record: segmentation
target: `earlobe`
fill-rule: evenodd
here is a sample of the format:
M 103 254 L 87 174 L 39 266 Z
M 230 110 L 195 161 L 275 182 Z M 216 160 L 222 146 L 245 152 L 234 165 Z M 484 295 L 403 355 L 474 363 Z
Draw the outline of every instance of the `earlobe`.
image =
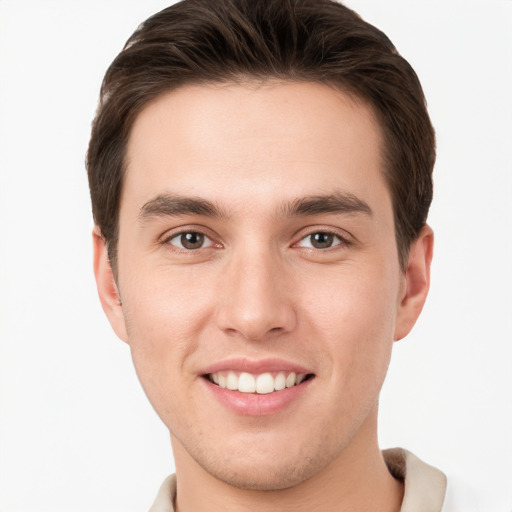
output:
M 99 297 L 102 307 L 112 327 L 119 338 L 123 341 L 128 342 L 122 306 L 118 289 L 109 260 L 106 244 L 104 239 L 100 233 L 99 228 L 95 227 L 93 232 L 94 270 Z
M 395 341 L 402 339 L 410 332 L 421 312 L 427 297 L 430 285 L 430 270 L 433 253 L 434 236 L 431 228 L 426 224 L 420 232 L 418 237 L 411 245 L 409 253 L 408 267 L 405 274 L 404 283 L 404 287 L 398 308 L 397 319 L 394 337 Z

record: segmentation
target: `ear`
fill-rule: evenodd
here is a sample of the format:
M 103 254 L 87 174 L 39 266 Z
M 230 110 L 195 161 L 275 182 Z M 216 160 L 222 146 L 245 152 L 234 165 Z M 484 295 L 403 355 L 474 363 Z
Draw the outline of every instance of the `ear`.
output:
M 112 327 L 119 338 L 123 341 L 128 342 L 127 334 L 120 296 L 110 263 L 105 241 L 100 232 L 99 228 L 95 227 L 93 231 L 94 270 L 98 292 L 102 307 Z
M 426 224 L 420 232 L 418 237 L 412 244 L 409 252 L 408 267 L 404 277 L 400 303 L 398 309 L 394 338 L 395 341 L 402 339 L 410 332 L 421 312 L 425 302 L 430 286 L 430 269 L 433 253 L 434 237 L 432 229 Z

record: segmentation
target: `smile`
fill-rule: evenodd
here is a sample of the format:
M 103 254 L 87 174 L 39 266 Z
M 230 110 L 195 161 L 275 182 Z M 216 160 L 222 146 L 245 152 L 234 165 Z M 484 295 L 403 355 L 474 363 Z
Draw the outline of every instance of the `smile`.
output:
M 280 371 L 281 372 L 267 372 L 255 375 L 247 372 L 224 371 L 213 373 L 207 375 L 208 380 L 222 388 L 243 393 L 269 394 L 275 392 L 281 391 L 298 385 L 312 376 L 311 374 Z

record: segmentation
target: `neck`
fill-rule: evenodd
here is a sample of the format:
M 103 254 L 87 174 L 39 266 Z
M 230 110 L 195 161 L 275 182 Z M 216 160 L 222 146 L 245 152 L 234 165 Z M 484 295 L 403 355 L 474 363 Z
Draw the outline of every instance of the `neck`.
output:
M 269 491 L 238 489 L 218 479 L 206 471 L 195 462 L 176 439 L 172 438 L 173 450 L 176 463 L 177 485 L 176 512 L 235 512 L 272 512 L 276 510 L 302 512 L 333 510 L 340 512 L 365 512 L 377 510 L 384 512 L 399 512 L 403 496 L 403 484 L 394 479 L 389 472 L 377 443 L 377 405 L 375 410 L 371 412 L 355 436 L 338 457 L 314 476 L 290 488 Z

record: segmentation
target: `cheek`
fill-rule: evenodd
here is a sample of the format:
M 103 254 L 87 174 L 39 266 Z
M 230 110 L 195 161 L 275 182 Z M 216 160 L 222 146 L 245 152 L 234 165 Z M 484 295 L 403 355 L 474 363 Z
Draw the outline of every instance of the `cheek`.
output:
M 204 327 L 205 294 L 194 291 L 198 287 L 191 286 L 187 276 L 158 273 L 158 277 L 142 273 L 128 285 L 124 289 L 122 296 L 124 313 L 132 359 L 139 380 L 149 400 L 166 425 L 173 423 L 168 419 L 179 417 L 184 400 L 192 408 L 192 397 L 187 394 L 193 382 L 193 375 L 187 369 L 190 365 L 191 357 L 196 351 L 201 339 L 201 333 Z M 170 396 L 175 396 L 171 401 Z
M 159 338 L 163 336 L 162 342 L 171 337 L 178 340 L 187 338 L 192 330 L 201 328 L 202 314 L 208 308 L 210 303 L 211 289 L 207 275 L 201 275 L 193 269 L 185 267 L 160 266 L 144 268 L 140 265 L 135 269 L 127 269 L 126 275 L 131 277 L 130 281 L 124 285 L 121 294 L 128 328 L 134 340 L 141 341 L 148 339 L 157 344 Z
M 211 309 L 211 294 L 208 290 L 208 283 L 203 279 L 198 280 L 197 275 L 192 276 L 186 269 L 178 272 L 170 269 L 151 269 L 147 271 L 140 267 L 135 271 L 127 271 L 126 275 L 133 276 L 132 280 L 124 284 L 121 294 L 130 347 L 135 367 L 145 389 L 151 383 L 169 381 L 184 373 L 183 369 L 192 354 L 197 350 L 208 313 Z
M 306 315 L 310 313 L 311 320 L 319 324 L 319 333 L 326 330 L 334 332 L 338 329 L 340 337 L 347 333 L 359 331 L 360 336 L 372 338 L 392 333 L 398 305 L 399 287 L 398 273 L 382 265 L 374 269 L 368 266 L 364 268 L 355 264 L 349 264 L 331 269 L 323 275 L 319 273 L 310 275 L 307 279 L 302 279 L 302 285 L 295 294 L 306 299 L 302 301 L 302 308 Z
M 339 271 L 337 276 L 322 282 L 330 284 L 310 297 L 303 309 L 311 329 L 311 336 L 322 334 L 324 343 L 322 349 L 331 359 L 331 368 L 336 381 L 351 381 L 350 388 L 365 386 L 375 379 L 375 384 L 381 385 L 390 359 L 396 317 L 398 288 L 395 284 L 397 280 L 382 267 L 375 272 L 358 272 L 353 268 L 344 268 Z

